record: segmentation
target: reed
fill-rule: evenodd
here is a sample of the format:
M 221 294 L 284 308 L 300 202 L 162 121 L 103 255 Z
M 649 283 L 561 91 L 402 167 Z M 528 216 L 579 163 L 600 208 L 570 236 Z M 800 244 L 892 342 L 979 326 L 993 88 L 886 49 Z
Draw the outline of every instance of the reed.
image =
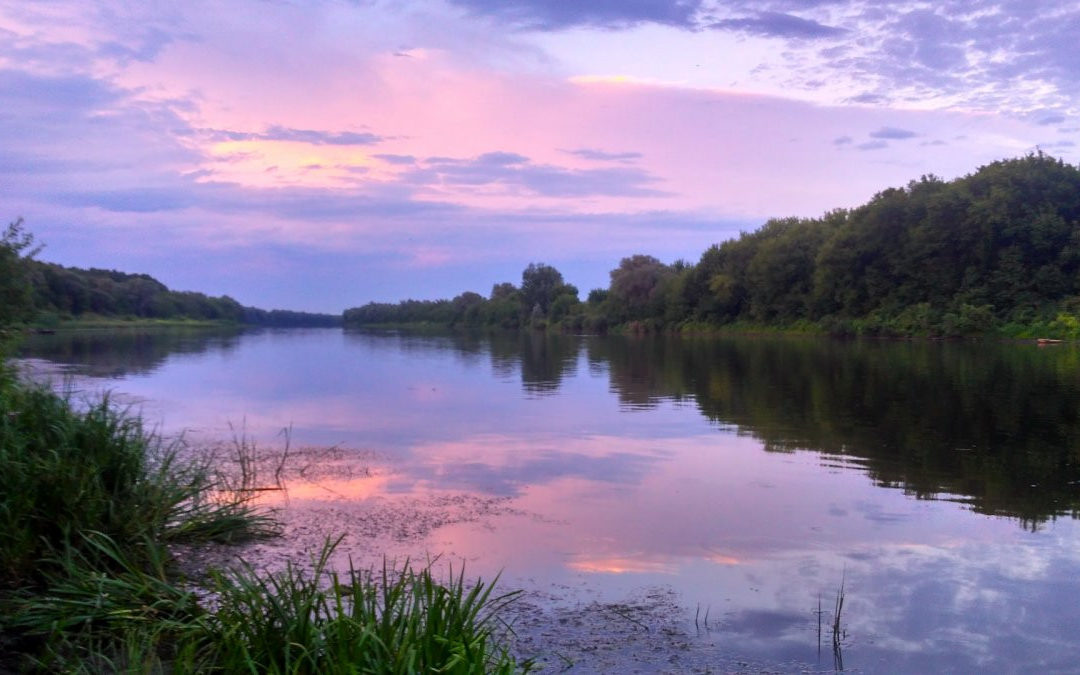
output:
M 832 636 L 834 646 L 839 645 L 847 632 L 842 629 L 841 620 L 845 596 L 845 578 L 842 577 L 841 583 L 836 593 L 833 617 Z
M 845 597 L 845 592 L 846 570 L 842 576 L 841 583 L 837 591 L 834 607 L 832 631 L 832 642 L 834 661 L 834 670 L 839 671 L 844 671 L 843 658 L 843 641 L 846 637 L 846 631 L 842 627 L 842 614 Z
M 255 510 L 251 495 L 231 488 L 208 462 L 180 461 L 181 441 L 169 443 L 144 428 L 140 419 L 115 406 L 107 397 L 81 411 L 69 399 L 45 389 L 16 382 L 9 373 L 0 373 L 0 532 L 0 585 L 9 589 L 37 585 L 64 566 L 63 560 L 74 555 L 93 568 L 109 568 L 115 561 L 84 535 L 93 532 L 125 545 L 128 558 L 154 557 L 153 546 L 172 542 L 237 541 L 274 534 L 273 520 Z
M 347 672 L 382 673 L 444 672 L 449 673 L 509 673 L 530 670 L 531 662 L 518 663 L 501 645 L 502 631 L 509 629 L 498 620 L 498 614 L 518 593 L 494 594 L 494 584 L 467 584 L 461 571 L 455 576 L 452 570 L 447 584 L 437 582 L 430 565 L 415 571 L 407 563 L 397 571 L 385 563 L 380 574 L 350 568 L 343 574 L 327 570 L 327 562 L 337 542 L 328 542 L 309 573 L 290 563 L 284 572 L 266 577 L 249 567 L 215 575 L 218 606 L 210 625 L 215 663 L 228 672 L 299 673 Z

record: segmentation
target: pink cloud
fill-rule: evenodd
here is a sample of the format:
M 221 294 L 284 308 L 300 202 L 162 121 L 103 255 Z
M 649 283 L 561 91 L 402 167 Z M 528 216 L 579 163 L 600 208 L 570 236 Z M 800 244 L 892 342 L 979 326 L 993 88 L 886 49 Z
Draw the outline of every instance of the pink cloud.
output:
M 455 253 L 445 249 L 439 249 L 427 247 L 422 247 L 406 251 L 408 258 L 408 266 L 414 268 L 419 268 L 440 267 L 455 259 Z
M 362 256 L 390 278 L 377 292 L 430 295 L 491 286 L 533 259 L 592 268 L 600 284 L 620 257 L 636 252 L 695 259 L 705 247 L 775 215 L 815 216 L 830 208 L 858 205 L 882 189 L 930 172 L 950 178 L 994 159 L 1022 154 L 1044 139 L 1047 127 L 998 115 L 851 105 L 832 106 L 649 78 L 576 72 L 527 35 L 499 31 L 436 2 L 401 8 L 379 5 L 234 3 L 227 13 L 197 1 L 168 7 L 95 4 L 18 5 L 0 9 L 0 23 L 14 36 L 0 47 L 0 90 L 8 104 L 0 138 L 0 175 L 12 209 L 53 240 L 71 263 L 112 265 L 121 250 L 133 264 L 156 261 L 163 246 L 188 260 L 257 250 L 272 258 L 287 250 L 325 256 Z M 883 130 L 910 130 L 920 143 L 872 137 Z M 367 299 L 369 274 L 342 304 Z M 204 289 L 214 292 L 209 273 L 190 274 Z M 253 271 L 244 286 L 261 293 L 264 286 Z M 64 238 L 103 243 L 63 247 Z

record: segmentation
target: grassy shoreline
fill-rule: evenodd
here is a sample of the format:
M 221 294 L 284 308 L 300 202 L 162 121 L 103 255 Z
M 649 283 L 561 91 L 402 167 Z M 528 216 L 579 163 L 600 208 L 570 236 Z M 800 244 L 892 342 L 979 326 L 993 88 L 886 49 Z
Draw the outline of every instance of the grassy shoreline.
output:
M 174 319 L 122 318 L 95 317 L 95 318 L 76 319 L 61 321 L 55 328 L 59 330 L 67 330 L 132 327 L 136 328 L 153 327 L 227 328 L 239 328 L 245 325 L 234 321 L 218 320 Z M 35 326 L 34 329 L 47 328 L 43 326 Z
M 462 575 L 440 583 L 429 569 L 383 569 L 381 576 L 352 569 L 342 576 L 325 567 L 336 542 L 328 542 L 310 574 L 291 564 L 282 574 L 266 575 L 250 567 L 209 571 L 200 580 L 181 576 L 170 548 L 175 544 L 236 543 L 279 534 L 277 524 L 254 504 L 254 476 L 227 477 L 207 461 L 185 459 L 178 443 L 166 443 L 107 400 L 81 411 L 53 391 L 18 381 L 9 365 L 0 364 L 0 671 L 182 673 L 207 672 L 321 673 L 326 672 L 400 673 L 436 670 L 455 673 L 518 672 L 531 666 L 514 660 L 498 640 L 498 613 L 516 594 L 495 595 L 492 584 L 467 583 Z
M 601 332 L 582 331 L 572 326 L 558 323 L 514 329 L 485 326 L 442 324 L 426 321 L 412 323 L 346 324 L 344 330 L 397 331 L 426 334 L 437 334 L 449 332 L 529 332 L 560 334 L 575 334 L 648 335 L 653 334 L 711 336 L 758 336 L 765 335 L 863 338 L 953 340 L 970 339 L 1023 340 L 1044 338 L 1071 341 L 1080 340 L 1080 319 L 1064 313 L 1054 318 L 1026 323 L 1007 323 L 975 332 L 944 331 L 933 327 L 919 327 L 872 319 L 851 320 L 838 325 L 803 320 L 788 324 L 764 324 L 741 321 L 728 324 L 716 324 L 701 322 L 686 322 L 670 325 L 658 325 L 645 322 L 629 322 L 610 326 Z M 90 316 L 63 320 L 54 325 L 28 324 L 21 329 L 25 332 L 40 332 L 90 330 L 163 328 L 240 329 L 254 326 L 227 320 L 165 319 Z
M 60 319 L 56 321 L 33 321 L 16 327 L 15 330 L 25 333 L 46 333 L 60 331 L 99 329 L 132 328 L 242 328 L 247 325 L 229 320 L 215 320 L 176 318 L 113 317 L 92 315 L 80 317 Z
M 1032 341 L 1040 339 L 1051 339 L 1066 342 L 1080 341 L 1080 323 L 1060 319 L 1024 324 L 1008 324 L 983 332 L 958 335 L 950 335 L 931 330 L 905 331 L 859 324 L 839 330 L 826 328 L 819 323 L 803 321 L 782 325 L 749 323 L 743 321 L 720 325 L 698 322 L 687 322 L 674 325 L 655 326 L 637 322 L 613 325 L 602 332 L 582 331 L 557 323 L 538 328 L 530 327 L 508 329 L 496 327 L 441 324 L 430 322 L 347 325 L 343 329 L 351 331 L 392 332 L 398 331 L 424 335 L 444 335 L 449 333 L 571 335 L 617 335 L 635 337 L 658 335 L 706 337 L 758 337 L 762 336 L 835 338 L 881 340 L 905 340 L 958 341 L 967 340 Z

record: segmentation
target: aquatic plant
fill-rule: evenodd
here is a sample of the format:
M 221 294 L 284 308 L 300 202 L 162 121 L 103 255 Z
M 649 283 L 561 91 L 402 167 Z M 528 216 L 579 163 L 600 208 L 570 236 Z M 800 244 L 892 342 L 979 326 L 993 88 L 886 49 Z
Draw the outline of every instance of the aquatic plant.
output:
M 845 596 L 845 584 L 846 570 L 842 577 L 841 582 L 836 595 L 834 607 L 832 631 L 832 642 L 834 661 L 834 669 L 841 672 L 844 668 L 843 663 L 842 642 L 846 635 L 846 631 L 842 629 L 841 620 Z
M 350 567 L 344 575 L 327 570 L 327 562 L 337 542 L 328 542 L 309 573 L 290 563 L 282 573 L 264 576 L 248 566 L 215 576 L 214 590 L 219 606 L 208 625 L 215 663 L 228 672 L 312 673 L 335 672 L 398 673 L 436 672 L 455 673 L 509 673 L 531 668 L 530 662 L 518 664 L 499 643 L 499 611 L 518 596 L 517 592 L 493 595 L 494 584 L 467 584 L 462 571 L 455 577 L 451 569 L 448 584 L 437 583 L 430 565 L 415 571 L 407 563 L 396 571 L 385 563 L 379 574 Z

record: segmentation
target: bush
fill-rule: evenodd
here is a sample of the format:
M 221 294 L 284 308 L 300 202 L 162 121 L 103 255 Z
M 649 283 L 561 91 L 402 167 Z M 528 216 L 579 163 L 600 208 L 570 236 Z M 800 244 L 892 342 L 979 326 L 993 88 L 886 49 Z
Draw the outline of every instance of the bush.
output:
M 819 322 L 820 329 L 827 334 L 834 337 L 851 337 L 856 335 L 856 328 L 851 320 L 838 317 L 834 315 L 830 315 L 822 318 Z
M 997 323 L 991 307 L 987 305 L 974 306 L 969 304 L 961 304 L 957 311 L 945 313 L 942 323 L 942 333 L 948 337 L 954 337 L 984 335 L 995 330 Z

